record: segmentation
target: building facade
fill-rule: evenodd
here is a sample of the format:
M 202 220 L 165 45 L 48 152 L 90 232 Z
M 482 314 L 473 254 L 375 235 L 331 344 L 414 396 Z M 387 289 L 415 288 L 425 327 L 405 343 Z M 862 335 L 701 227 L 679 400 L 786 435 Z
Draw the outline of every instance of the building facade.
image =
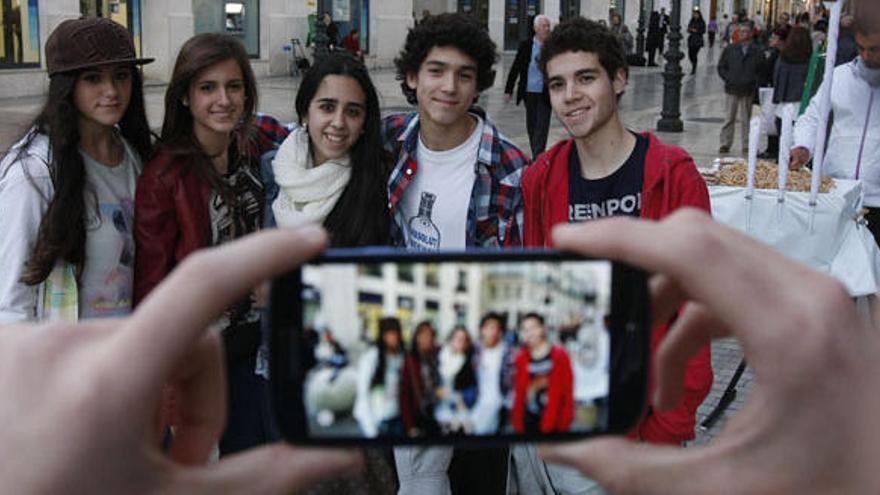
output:
M 62 21 L 87 16 L 108 17 L 126 26 L 132 32 L 139 55 L 156 58 L 155 62 L 144 67 L 146 79 L 168 81 L 177 51 L 188 38 L 201 32 L 226 32 L 241 39 L 251 56 L 256 76 L 284 75 L 289 73 L 289 49 L 292 39 L 296 38 L 304 45 L 309 36 L 310 26 L 319 12 L 332 12 L 343 37 L 354 26 L 363 32 L 362 43 L 367 50 L 369 64 L 389 63 L 393 58 L 413 21 L 411 0 L 0 0 L 0 21 L 3 31 L 0 41 L 0 99 L 43 94 L 48 88 L 43 50 L 49 34 Z
M 43 49 L 48 35 L 61 21 L 86 15 L 108 17 L 126 26 L 132 32 L 139 55 L 156 58 L 156 62 L 144 67 L 145 75 L 150 80 L 168 81 L 177 51 L 189 37 L 201 32 L 226 32 L 241 39 L 251 56 L 257 76 L 282 76 L 290 72 L 291 39 L 297 39 L 306 47 L 318 15 L 330 12 L 342 38 L 353 28 L 359 29 L 362 48 L 369 67 L 389 66 L 402 45 L 408 29 L 425 16 L 445 12 L 463 12 L 475 16 L 486 25 L 492 38 L 501 51 L 516 51 L 518 41 L 528 38 L 531 20 L 539 12 L 549 16 L 553 22 L 576 15 L 594 19 L 608 19 L 612 11 L 620 12 L 632 32 L 636 35 L 641 5 L 645 10 L 645 17 L 662 7 L 671 12 L 671 0 L 304 0 L 0 0 L 0 98 L 44 94 L 48 86 Z M 700 7 L 706 19 L 744 9 L 750 13 L 786 11 L 794 12 L 811 11 L 817 0 L 682 0 L 682 22 L 685 27 L 694 7 Z

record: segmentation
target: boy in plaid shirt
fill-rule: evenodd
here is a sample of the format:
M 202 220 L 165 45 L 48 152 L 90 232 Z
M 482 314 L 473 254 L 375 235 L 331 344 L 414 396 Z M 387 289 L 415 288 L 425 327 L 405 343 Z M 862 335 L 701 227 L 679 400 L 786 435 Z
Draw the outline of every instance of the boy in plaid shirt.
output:
M 520 178 L 528 162 L 526 156 L 502 135 L 482 111 L 473 107 L 480 92 L 493 85 L 495 73 L 492 67 L 497 60 L 496 46 L 482 26 L 470 16 L 459 14 L 443 14 L 428 18 L 409 32 L 404 47 L 395 62 L 402 89 L 409 102 L 417 107 L 416 112 L 387 116 L 383 123 L 383 136 L 386 148 L 396 161 L 388 183 L 389 207 L 392 217 L 392 243 L 409 249 L 424 250 L 515 247 L 522 244 L 522 204 Z M 472 493 L 505 493 L 508 454 L 506 449 L 458 451 L 448 447 L 404 447 L 394 449 L 401 494 L 448 494 L 452 486 L 465 487 Z
M 395 158 L 395 165 L 388 182 L 389 206 L 392 216 L 392 238 L 395 245 L 421 249 L 520 246 L 522 241 L 522 202 L 519 182 L 528 158 L 504 136 L 481 110 L 473 106 L 480 92 L 492 86 L 495 73 L 492 67 L 497 59 L 495 47 L 484 28 L 469 16 L 456 14 L 433 16 L 410 31 L 404 48 L 395 62 L 402 89 L 409 102 L 418 107 L 416 112 L 387 116 L 383 122 L 383 135 L 386 148 Z M 439 239 L 412 236 L 411 220 L 417 216 L 425 194 L 433 198 L 430 219 L 439 232 Z

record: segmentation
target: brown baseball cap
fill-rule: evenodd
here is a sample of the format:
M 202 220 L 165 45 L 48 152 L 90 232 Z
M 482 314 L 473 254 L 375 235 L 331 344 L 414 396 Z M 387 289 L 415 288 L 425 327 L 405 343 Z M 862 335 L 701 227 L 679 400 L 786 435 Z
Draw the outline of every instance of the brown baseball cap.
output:
M 48 75 L 52 76 L 56 74 L 81 69 L 120 63 L 143 64 L 152 62 L 154 58 L 137 58 L 131 36 L 127 29 L 116 22 L 103 18 L 83 18 L 64 21 L 57 26 L 50 35 L 45 46 Z

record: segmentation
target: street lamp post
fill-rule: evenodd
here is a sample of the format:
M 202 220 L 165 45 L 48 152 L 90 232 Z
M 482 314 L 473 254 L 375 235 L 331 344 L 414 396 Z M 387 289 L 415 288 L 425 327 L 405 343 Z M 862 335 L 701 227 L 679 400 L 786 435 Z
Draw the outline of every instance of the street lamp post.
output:
M 640 0 L 639 5 L 639 13 L 636 44 L 636 55 L 643 56 L 645 49 L 645 26 L 646 22 L 645 15 L 645 0 Z
M 668 51 L 663 55 L 667 61 L 664 70 L 664 83 L 663 106 L 661 117 L 657 125 L 657 130 L 663 132 L 682 132 L 684 127 L 681 118 L 680 105 L 682 73 L 680 63 L 684 56 L 680 49 L 680 43 L 682 39 L 681 28 L 681 0 L 672 0 L 672 8 L 668 39 Z

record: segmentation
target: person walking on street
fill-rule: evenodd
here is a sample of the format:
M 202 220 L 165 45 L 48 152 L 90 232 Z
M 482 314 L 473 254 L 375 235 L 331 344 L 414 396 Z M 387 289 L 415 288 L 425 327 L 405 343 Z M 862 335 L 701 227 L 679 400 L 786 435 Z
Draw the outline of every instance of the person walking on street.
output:
M 703 36 L 706 31 L 706 24 L 699 9 L 695 8 L 687 29 L 688 33 L 688 55 L 692 67 L 691 74 L 696 74 L 699 53 L 704 44 Z
M 652 67 L 657 66 L 655 59 L 655 55 L 659 50 L 659 53 L 662 57 L 663 34 L 660 30 L 661 15 L 656 11 L 652 12 L 649 21 L 646 42 L 646 48 L 648 60 L 648 66 Z
M 782 124 L 783 109 L 788 105 L 799 105 L 807 78 L 810 58 L 812 53 L 812 44 L 808 30 L 798 25 L 790 31 L 783 45 L 773 71 L 773 102 L 776 107 L 776 116 L 775 121 L 776 135 L 768 135 L 768 146 L 766 151 L 758 157 L 765 159 L 776 159 L 779 151 L 779 134 Z
M 715 39 L 718 32 L 719 28 L 716 18 L 712 16 L 708 24 L 707 29 L 709 43 L 709 47 L 714 48 Z
M 722 46 L 726 48 L 729 44 L 733 43 L 734 34 L 738 23 L 738 15 L 734 13 L 729 23 L 727 19 L 728 17 L 726 13 L 724 16 L 724 24 L 725 24 L 722 37 Z
M 753 28 L 751 23 L 743 22 L 738 25 L 735 35 L 736 41 L 725 48 L 718 63 L 717 70 L 725 85 L 726 101 L 726 119 L 721 131 L 719 153 L 728 153 L 733 143 L 735 125 L 738 113 L 741 120 L 742 144 L 742 150 L 744 154 L 748 151 L 749 122 L 752 104 L 757 85 L 758 71 L 762 58 L 760 50 L 751 41 Z
M 545 82 L 541 73 L 537 66 L 537 61 L 544 40 L 550 32 L 551 25 L 549 17 L 541 14 L 535 17 L 533 22 L 534 36 L 520 43 L 513 63 L 507 77 L 504 99 L 506 104 L 511 100 L 514 86 L 516 85 L 516 104 L 525 101 L 526 117 L 526 127 L 533 159 L 545 150 L 550 123 L 551 110 Z
M 611 19 L 610 29 L 619 39 L 624 49 L 625 54 L 628 55 L 632 54 L 634 50 L 635 41 L 628 27 L 623 21 L 621 14 L 616 12 L 612 14 Z

